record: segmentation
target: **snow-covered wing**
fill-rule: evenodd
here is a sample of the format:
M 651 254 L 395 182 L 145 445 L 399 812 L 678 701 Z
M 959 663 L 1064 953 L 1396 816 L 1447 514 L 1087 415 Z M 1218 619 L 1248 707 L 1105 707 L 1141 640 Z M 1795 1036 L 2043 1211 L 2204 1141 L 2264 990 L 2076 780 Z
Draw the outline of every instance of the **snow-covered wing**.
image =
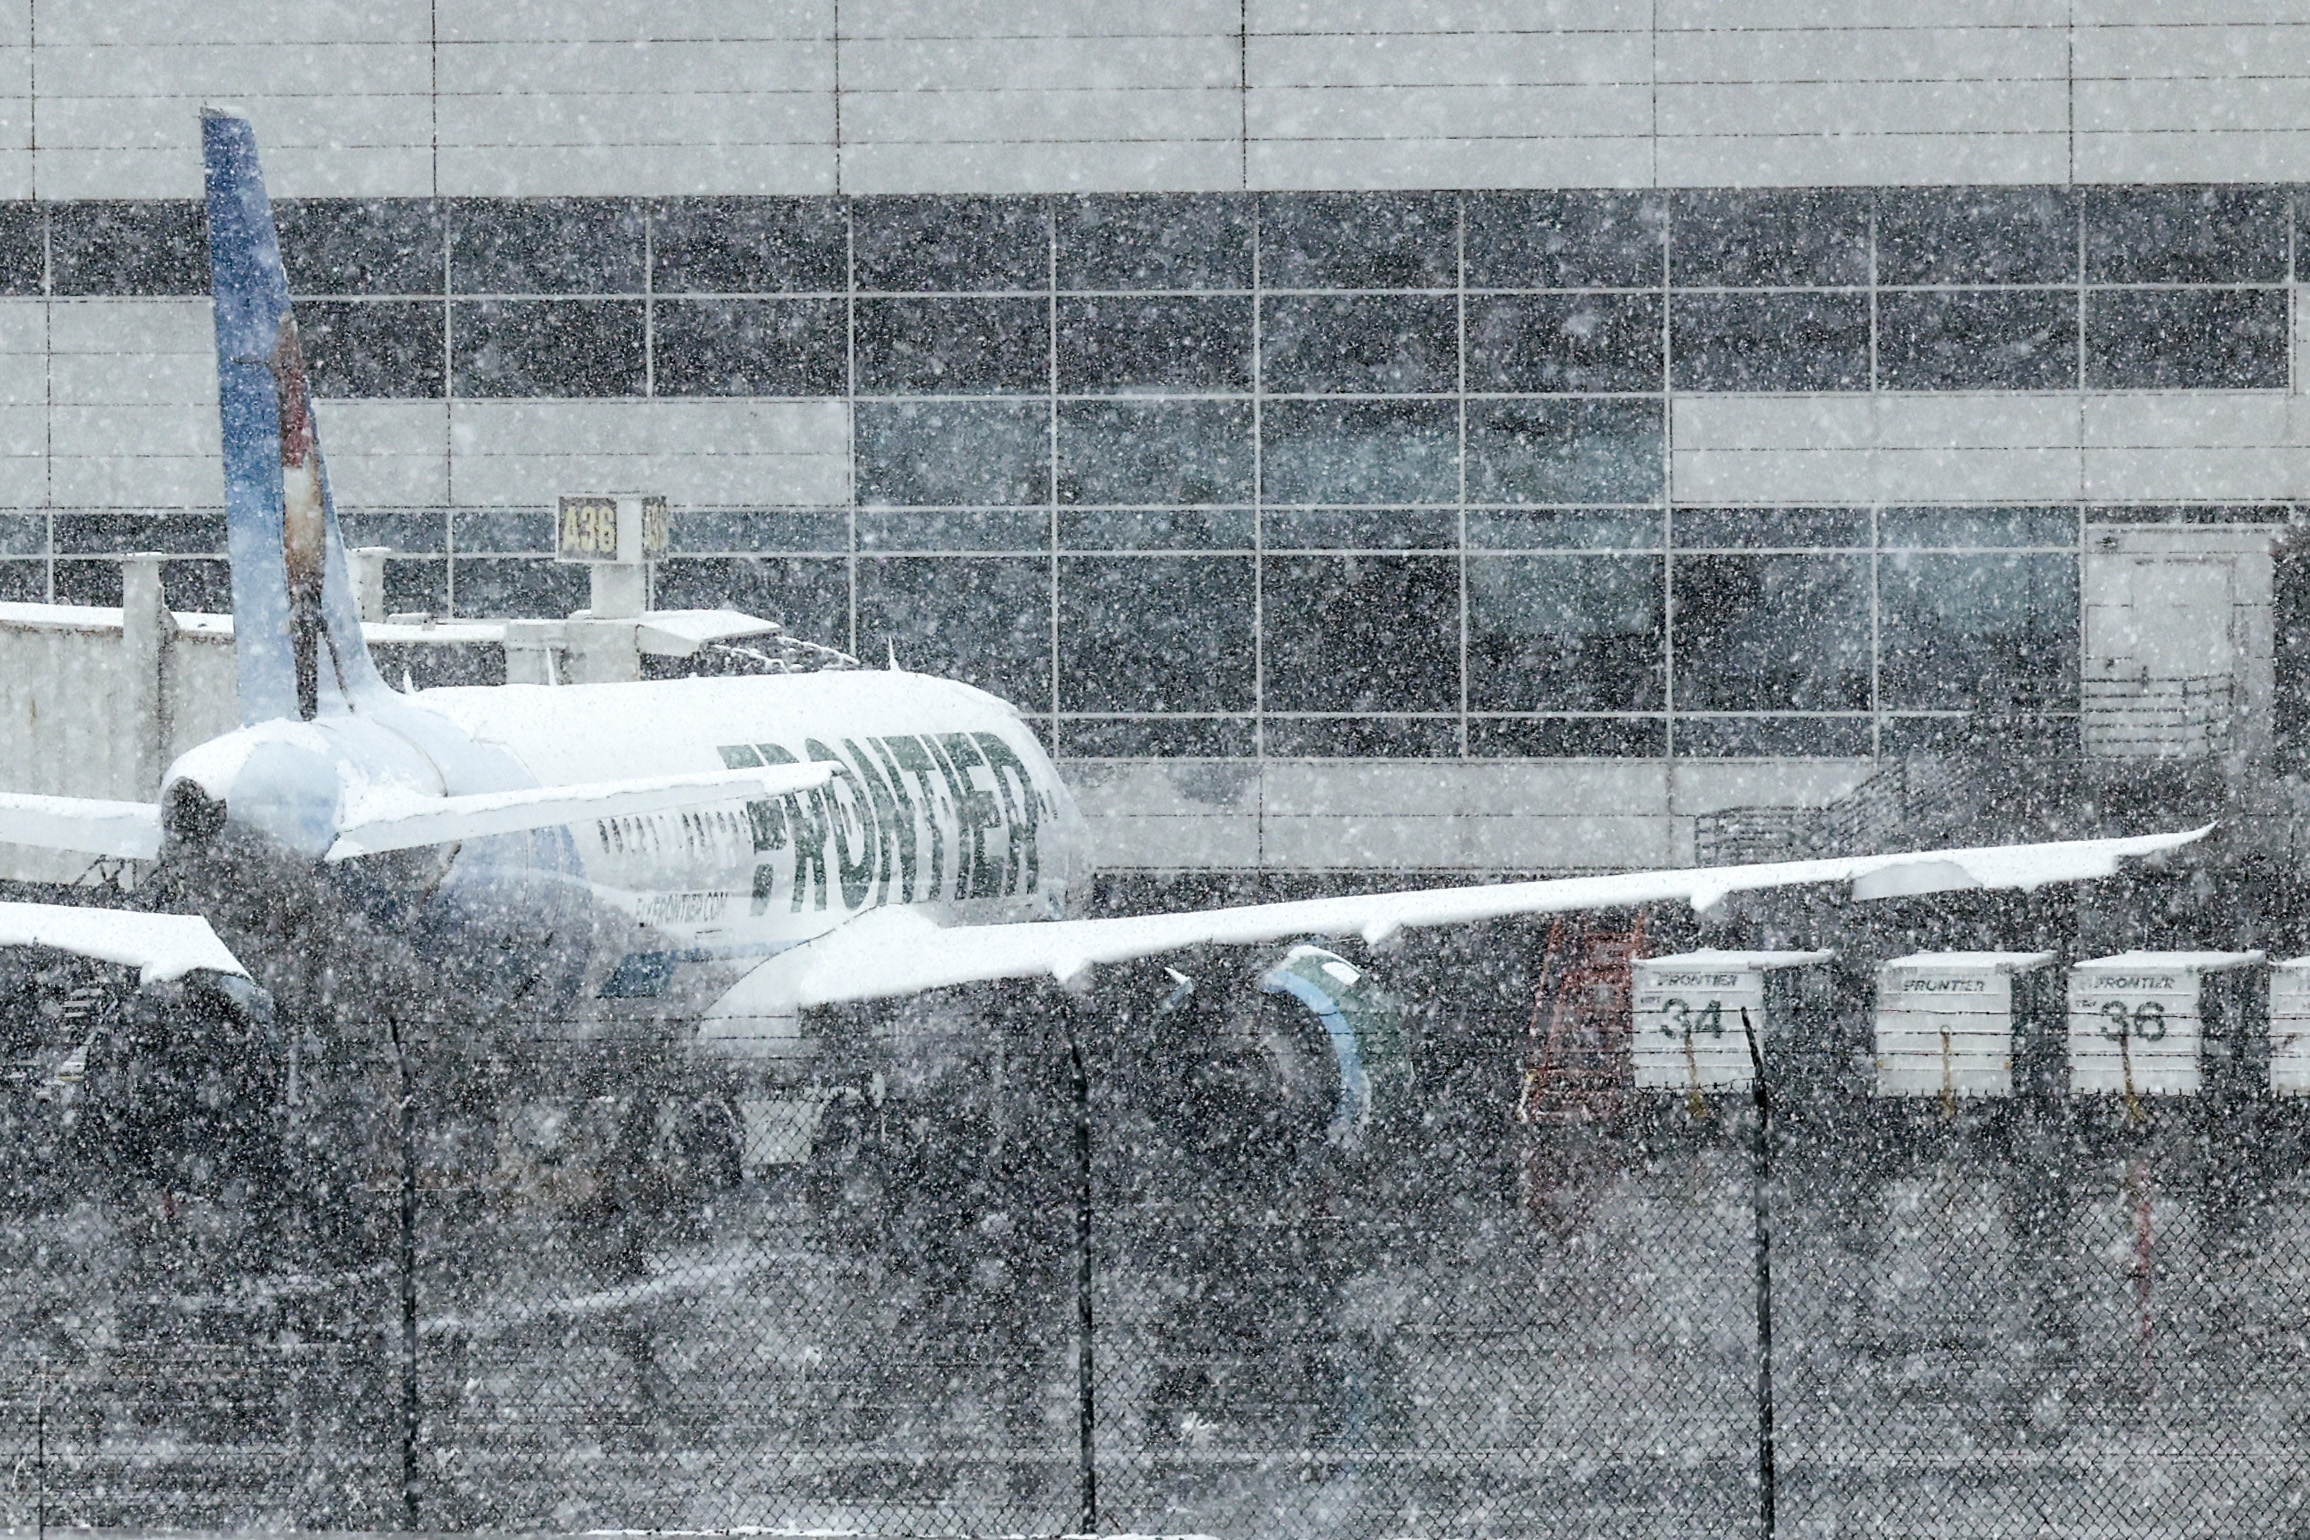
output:
M 819 940 L 770 960 L 741 982 L 710 1015 L 719 1018 L 790 1015 L 796 1008 L 898 996 L 933 988 L 1008 978 L 1047 976 L 1066 982 L 1091 967 L 1203 944 L 1253 944 L 1298 937 L 1358 935 L 1375 944 L 1399 931 L 1512 916 L 1674 902 L 1708 911 L 1732 893 L 1804 885 L 1849 884 L 1855 899 L 1876 899 L 1964 889 L 2027 889 L 2112 875 L 2126 859 L 2151 856 L 2196 841 L 2210 829 L 2142 837 L 1934 851 L 1420 890 L 1235 907 L 1159 916 L 941 928 L 913 911 L 875 911 Z
M 0 946 L 42 946 L 140 969 L 145 984 L 173 980 L 197 969 L 247 977 L 246 971 L 205 920 L 196 916 L 128 912 L 114 909 L 0 902 Z
M 160 845 L 160 812 L 156 804 L 0 792 L 0 843 L 126 858 L 152 859 Z
M 780 797 L 823 787 L 842 767 L 829 761 L 652 777 L 497 793 L 427 798 L 414 793 L 387 793 L 351 808 L 325 858 L 329 861 L 561 825 L 585 819 L 629 816 L 738 801 Z

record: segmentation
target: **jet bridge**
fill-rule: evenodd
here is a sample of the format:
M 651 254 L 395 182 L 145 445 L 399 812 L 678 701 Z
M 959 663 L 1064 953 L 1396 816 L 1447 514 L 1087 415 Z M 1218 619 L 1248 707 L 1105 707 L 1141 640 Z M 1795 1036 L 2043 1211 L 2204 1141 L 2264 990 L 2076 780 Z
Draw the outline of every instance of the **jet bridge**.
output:
M 169 611 L 163 599 L 160 557 L 132 556 L 123 561 L 123 603 L 116 607 L 0 602 L 0 791 L 149 801 L 175 756 L 240 724 L 231 615 Z M 382 614 L 382 550 L 352 553 L 366 639 L 386 679 L 394 685 L 605 682 L 697 672 L 768 672 L 857 665 L 844 656 L 786 636 L 778 624 L 730 611 L 644 611 L 618 619 L 582 613 L 565 620 L 441 619 L 421 614 Z M 133 883 L 134 865 L 0 844 L 0 882 L 65 884 L 112 872 Z

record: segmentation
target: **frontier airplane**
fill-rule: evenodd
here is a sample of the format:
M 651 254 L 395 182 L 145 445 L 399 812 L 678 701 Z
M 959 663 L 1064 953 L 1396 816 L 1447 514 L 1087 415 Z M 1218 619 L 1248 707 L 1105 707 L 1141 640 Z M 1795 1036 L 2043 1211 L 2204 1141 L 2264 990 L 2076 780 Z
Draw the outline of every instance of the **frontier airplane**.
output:
M 0 946 L 51 948 L 142 970 L 143 980 L 256 978 L 286 1003 L 415 1018 L 449 1013 L 595 1035 L 636 1027 L 721 1057 L 794 1060 L 806 1052 L 805 1011 L 988 981 L 1041 978 L 1079 986 L 1095 968 L 1213 945 L 1271 949 L 1260 987 L 1278 1009 L 1305 1009 L 1314 1054 L 1332 1053 L 1328 1117 L 1334 1135 L 1366 1114 L 1373 1094 L 1358 971 L 1310 942 L 1523 915 L 1676 902 L 1706 911 L 1730 894 L 1798 885 L 1845 885 L 1855 900 L 2089 880 L 2197 839 L 2206 831 L 1402 891 L 1136 917 L 1081 917 L 1090 870 L 1083 819 L 1052 761 L 1014 707 L 954 680 L 857 666 L 625 683 L 394 690 L 373 665 L 358 617 L 253 130 L 236 110 L 209 108 L 202 121 L 241 725 L 170 764 L 154 803 L 0 794 L 0 841 L 155 863 L 133 910 L 0 904 Z

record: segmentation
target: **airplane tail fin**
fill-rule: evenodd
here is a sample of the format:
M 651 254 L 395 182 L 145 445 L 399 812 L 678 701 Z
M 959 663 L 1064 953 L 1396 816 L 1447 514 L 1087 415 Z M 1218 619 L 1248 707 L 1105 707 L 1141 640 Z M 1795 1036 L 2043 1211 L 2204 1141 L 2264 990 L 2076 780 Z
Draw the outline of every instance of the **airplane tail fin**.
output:
M 204 108 L 202 124 L 239 693 L 244 724 L 352 709 L 363 697 L 388 690 L 367 653 L 320 450 L 310 394 L 279 247 L 250 121 L 232 108 Z

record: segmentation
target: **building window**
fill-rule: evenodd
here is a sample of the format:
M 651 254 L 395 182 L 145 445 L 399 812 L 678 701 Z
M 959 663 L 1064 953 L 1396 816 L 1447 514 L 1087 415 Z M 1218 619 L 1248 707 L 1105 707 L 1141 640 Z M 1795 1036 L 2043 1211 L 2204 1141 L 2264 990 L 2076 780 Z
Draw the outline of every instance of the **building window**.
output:
M 1468 379 L 1470 390 L 1524 393 L 1579 392 L 1659 392 L 1662 388 L 1662 301 L 1657 294 L 1594 293 L 1471 297 L 1468 308 Z
M 875 197 L 855 200 L 850 204 L 854 281 L 862 293 L 1047 291 L 1050 278 L 1050 232 L 1043 201 L 1029 198 Z
M 1883 291 L 1878 298 L 1877 379 L 1887 389 L 1940 391 L 2072 389 L 2076 387 L 2078 317 L 2073 290 L 1977 289 L 1946 291 Z
M 1509 503 L 1643 502 L 1660 498 L 1664 484 L 1662 406 L 1658 399 L 1471 400 L 1467 408 L 1468 495 L 1471 501 Z
M 1270 711 L 1384 713 L 1455 712 L 1459 709 L 1459 564 L 1448 558 L 1371 555 L 1269 557 L 1261 566 L 1266 708 Z
M 1059 710 L 1068 713 L 1206 713 L 1251 711 L 1256 703 L 1253 561 L 1247 557 L 1113 555 L 1100 557 L 1062 557 L 1058 569 Z
M 1013 298 L 876 299 L 860 299 L 856 305 L 857 389 L 861 395 L 1016 393 L 1046 392 L 1049 387 L 1048 307 L 1044 300 Z
M 669 198 L 651 207 L 651 288 L 657 294 L 712 293 L 840 292 L 848 287 L 847 257 L 848 219 L 835 199 L 729 198 Z
M 1645 288 L 1659 286 L 1663 279 L 1668 215 L 1667 199 L 1661 194 L 1599 191 L 1535 192 L 1471 193 L 1463 198 L 1465 281 L 1473 289 Z
M 645 306 L 641 300 L 509 299 L 452 303 L 451 332 L 455 342 L 451 391 L 456 395 L 479 397 L 598 397 L 642 395 L 646 385 Z
M 989 691 L 1029 711 L 1048 711 L 1051 697 L 1050 563 L 1047 557 L 862 557 L 857 564 L 857 637 L 862 654 L 879 662 L 889 655 L 907 669 L 954 678 Z
M 2075 282 L 2078 266 L 2078 214 L 2076 196 L 2067 189 L 2047 187 L 1953 187 L 1887 189 L 1878 197 L 1875 257 L 1876 282 L 1887 285 L 2054 285 Z
M 446 228 L 441 205 L 427 199 L 317 199 L 275 201 L 273 210 L 285 271 L 294 295 L 439 295 L 443 293 Z
M 384 301 L 304 302 L 297 307 L 299 340 L 308 363 L 311 388 L 318 397 L 382 399 L 441 397 L 445 392 L 442 302 L 434 301 Z
M 1249 289 L 1252 284 L 1251 198 L 1238 196 L 1129 194 L 1083 196 L 1063 201 L 1056 210 L 1057 284 L 1061 290 L 1114 291 Z
M 454 293 L 488 295 L 577 294 L 640 294 L 645 288 L 645 215 L 641 205 L 622 199 L 550 198 L 542 199 L 463 199 L 448 204 L 450 284 Z
M 662 299 L 655 303 L 653 318 L 654 390 L 657 395 L 780 396 L 839 396 L 849 388 L 844 304 L 836 300 Z
M 2288 381 L 2289 295 L 2283 288 L 2258 289 L 2096 289 L 2087 291 L 2085 308 L 2086 386 L 2105 389 L 2283 389 Z
M 1674 297 L 1672 313 L 1672 376 L 1676 389 L 1715 392 L 1816 392 L 1866 389 L 1870 378 L 1870 314 L 1867 294 L 1842 292 L 1769 291 L 1680 293 Z
M 1880 703 L 1885 710 L 1926 709 L 2006 712 L 2075 709 L 2078 650 L 2078 569 L 2074 554 L 2001 552 L 1954 554 L 1888 550 L 1879 563 Z
M 1058 409 L 1058 495 L 1061 503 L 1142 505 L 1248 503 L 1253 500 L 1254 465 L 1253 414 L 1250 403 L 1201 400 L 1062 401 Z
M 1458 412 L 1452 403 L 1396 401 L 1369 404 L 1287 399 L 1266 404 L 1262 424 L 1262 496 L 1269 504 L 1451 503 L 1458 495 Z
M 1068 297 L 1060 302 L 1057 356 L 1059 391 L 1084 394 L 1178 391 L 1248 391 L 1251 386 L 1251 301 L 1245 297 L 1111 296 Z
M 1551 554 L 1516 556 L 1471 556 L 1467 563 L 1469 708 L 1478 712 L 1653 711 L 1664 705 L 1664 562 L 1659 556 Z
M 1865 711 L 1870 707 L 1871 648 L 1869 559 L 1866 555 L 1716 554 L 1675 557 L 1673 613 L 1677 709 L 1708 712 Z
M 980 680 L 1043 713 L 1066 752 L 1141 754 L 1749 755 L 1896 752 L 1983 713 L 2074 720 L 2078 508 L 1671 507 L 1670 392 L 2285 391 L 2291 382 L 2292 227 L 2310 208 L 2288 188 L 2220 185 L 801 198 L 310 199 L 279 204 L 283 246 L 317 388 L 332 398 L 784 397 L 823 440 L 848 410 L 851 491 L 809 494 L 836 507 L 683 507 L 659 597 L 763 609 L 826 640 Z M 198 203 L 0 203 L 0 294 L 192 298 L 208 287 Z M 347 507 L 345 523 L 402 552 L 388 574 L 407 606 L 551 611 L 563 590 L 518 511 Z M 12 590 L 92 594 L 108 581 L 81 525 L 60 523 L 57 548 L 7 552 Z M 70 351 L 103 311 L 63 304 L 41 312 Z
M 1275 392 L 1414 394 L 1455 390 L 1458 374 L 1457 307 L 1452 299 L 1428 296 L 1364 294 L 1352 296 L 1295 296 L 1265 301 L 1262 308 L 1262 364 L 1264 389 Z
M 1270 289 L 1449 289 L 1457 285 L 1458 197 L 1449 193 L 1309 194 L 1269 194 L 1260 200 L 1259 248 L 1261 281 Z
M 1049 499 L 1049 408 L 1032 403 L 943 401 L 914 404 L 860 403 L 854 410 L 854 452 L 857 495 L 860 505 L 897 504 L 941 506 L 1040 504 Z

